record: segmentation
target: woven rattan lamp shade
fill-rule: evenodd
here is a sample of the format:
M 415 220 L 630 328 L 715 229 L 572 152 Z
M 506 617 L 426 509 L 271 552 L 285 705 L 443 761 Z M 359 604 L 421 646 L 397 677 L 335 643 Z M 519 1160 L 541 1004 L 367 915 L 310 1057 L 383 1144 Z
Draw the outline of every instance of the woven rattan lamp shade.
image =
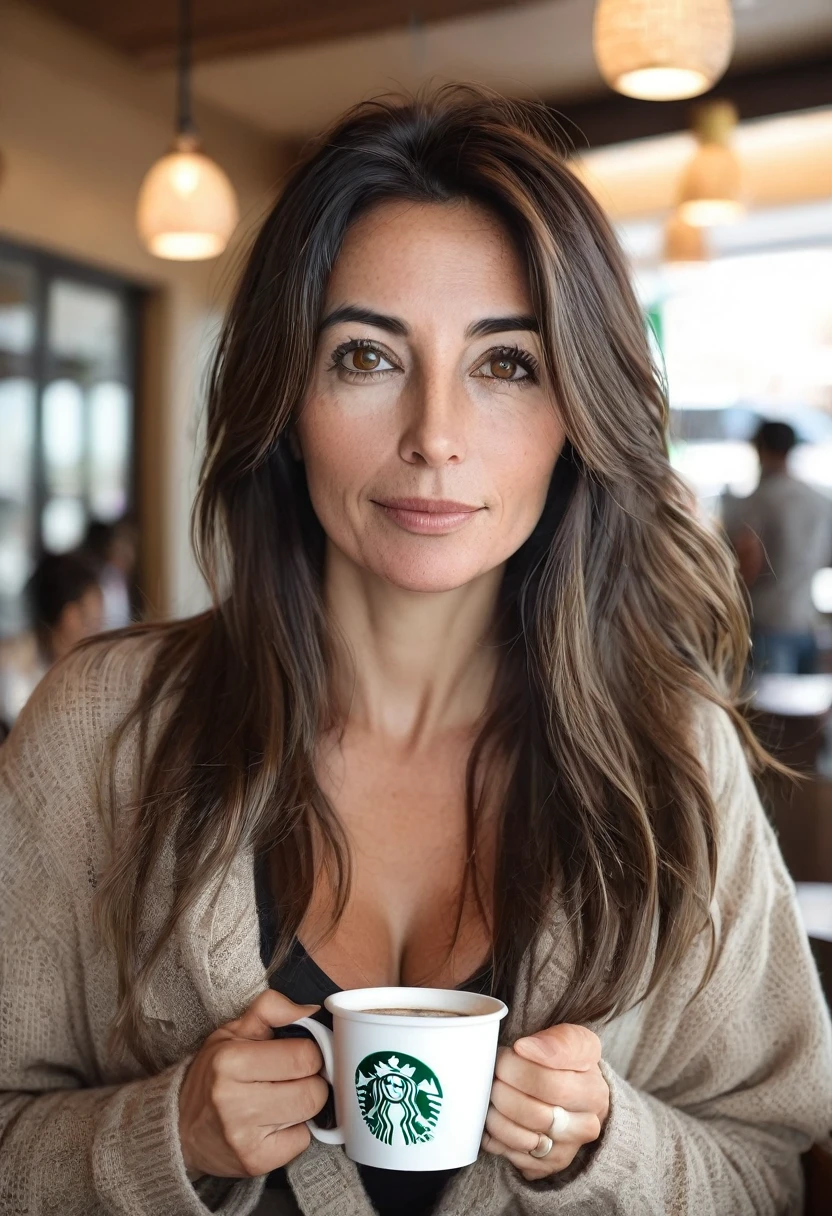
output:
M 705 262 L 710 258 L 703 229 L 689 224 L 675 212 L 668 221 L 664 231 L 663 261 L 668 264 L 684 264 Z
M 729 62 L 733 46 L 733 19 L 729 0 L 598 0 L 594 23 L 594 46 L 597 63 L 606 81 L 621 94 L 648 100 L 669 100 L 696 96 L 711 87 L 723 74 Z
M 203 153 L 194 137 L 179 136 L 171 152 L 153 164 L 142 182 L 137 204 L 137 227 L 142 240 L 150 252 L 157 256 L 174 260 L 200 260 L 215 257 L 223 252 L 239 218 L 236 195 L 226 174 L 214 161 Z
M 235 192 L 226 174 L 202 149 L 193 120 L 191 108 L 191 0 L 178 0 L 179 34 L 177 80 L 176 134 L 170 151 L 153 164 L 142 181 L 137 202 L 136 221 L 140 238 L 151 253 L 160 258 L 188 261 L 214 258 L 224 251 L 240 217 Z
M 736 108 L 730 101 L 720 100 L 698 104 L 694 117 L 693 129 L 700 144 L 682 175 L 679 189 L 678 214 L 688 224 L 705 227 L 735 222 L 743 214 L 741 162 L 732 144 L 732 136 L 738 120 Z

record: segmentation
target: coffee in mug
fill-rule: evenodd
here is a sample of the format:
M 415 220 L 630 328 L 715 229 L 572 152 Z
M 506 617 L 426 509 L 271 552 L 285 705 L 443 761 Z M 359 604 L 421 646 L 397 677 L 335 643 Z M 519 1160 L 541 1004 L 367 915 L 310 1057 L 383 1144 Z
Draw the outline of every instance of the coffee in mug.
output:
M 308 1029 L 320 1046 L 324 1061 L 323 1076 L 334 1088 L 337 1127 L 326 1130 L 309 1121 L 310 1132 L 323 1143 L 343 1145 L 350 1159 L 369 1166 L 408 1171 L 429 1171 L 459 1168 L 477 1160 L 490 1098 L 500 1022 L 509 1010 L 496 998 L 460 990 L 394 988 L 344 990 L 327 998 L 324 1004 L 333 1017 L 333 1032 L 312 1018 L 299 1018 L 296 1024 Z
M 387 1016 L 406 1017 L 418 1017 L 422 1018 L 431 1017 L 448 1018 L 469 1016 L 462 1012 L 458 1011 L 435 1009 L 401 1008 L 369 1008 L 363 1011 Z

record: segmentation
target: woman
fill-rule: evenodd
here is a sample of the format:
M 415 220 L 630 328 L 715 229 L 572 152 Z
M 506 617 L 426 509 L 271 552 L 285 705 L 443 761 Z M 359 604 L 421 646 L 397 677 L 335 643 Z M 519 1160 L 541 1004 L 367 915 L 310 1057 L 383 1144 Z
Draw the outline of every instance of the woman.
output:
M 666 405 L 619 249 L 600 210 L 566 167 L 544 110 L 454 88 L 424 102 L 362 105 L 326 136 L 294 175 L 256 240 L 230 310 L 213 372 L 196 535 L 215 606 L 202 616 L 91 646 L 60 666 L 12 734 L 4 758 L 1 1194 L 15 1211 L 167 1215 L 205 1212 L 408 1213 L 798 1213 L 801 1203 L 799 1155 L 832 1125 L 831 1031 L 792 890 L 745 761 L 765 759 L 733 706 L 748 641 L 734 570 L 721 544 L 695 521 L 666 457 Z M 304 1123 L 327 1098 L 315 1045 L 272 1035 L 337 988 L 402 983 L 494 989 L 510 1003 L 480 1160 L 452 1177 L 368 1171 L 310 1138 Z

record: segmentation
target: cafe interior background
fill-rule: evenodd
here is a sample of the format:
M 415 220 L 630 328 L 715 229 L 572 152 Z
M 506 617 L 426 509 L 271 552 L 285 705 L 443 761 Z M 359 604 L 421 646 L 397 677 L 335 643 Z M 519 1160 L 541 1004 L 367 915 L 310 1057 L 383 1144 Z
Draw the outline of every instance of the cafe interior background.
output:
M 750 438 L 761 419 L 790 421 L 801 441 L 791 456 L 793 472 L 832 499 L 832 0 L 393 0 L 246 0 L 159 0 L 103 5 L 93 0 L 0 3 L 0 643 L 27 626 L 24 585 L 43 553 L 73 551 L 91 521 L 135 520 L 139 540 L 134 603 L 145 618 L 191 613 L 207 599 L 190 551 L 188 524 L 199 459 L 206 370 L 236 266 L 306 140 L 351 103 L 378 93 L 464 79 L 547 102 L 558 115 L 574 167 L 609 212 L 630 258 L 644 312 L 670 391 L 672 460 L 689 483 L 703 517 L 720 528 L 726 508 L 754 490 L 758 467 Z M 754 691 L 755 723 L 775 752 L 806 774 L 799 784 L 770 779 L 763 793 L 796 885 L 828 995 L 832 986 L 832 567 L 814 576 L 821 672 L 815 675 L 770 677 Z

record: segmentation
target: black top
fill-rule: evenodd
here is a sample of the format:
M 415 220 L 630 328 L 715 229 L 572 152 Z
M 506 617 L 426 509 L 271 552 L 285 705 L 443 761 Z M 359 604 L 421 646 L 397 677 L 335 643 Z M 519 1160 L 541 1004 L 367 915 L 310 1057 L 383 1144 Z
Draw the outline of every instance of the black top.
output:
M 446 1184 L 459 1170 L 454 1169 L 439 1171 L 397 1171 L 358 1164 L 358 1169 L 368 1197 L 380 1216 L 429 1216 Z M 321 1004 L 321 1008 L 313 1017 L 332 1029 L 332 1015 L 322 1006 L 325 998 L 341 990 L 307 953 L 299 941 L 295 940 L 289 956 L 271 978 L 270 986 L 298 1004 Z M 277 928 L 275 907 L 270 892 L 265 860 L 261 860 L 256 867 L 256 889 L 260 928 L 261 956 L 267 967 L 273 953 Z M 487 964 L 459 989 L 491 995 L 492 969 Z M 285 1171 L 280 1169 L 269 1174 L 265 1186 L 272 1189 L 289 1187 Z M 274 1030 L 275 1037 L 311 1037 L 304 1028 L 291 1026 Z M 323 1126 L 334 1126 L 334 1105 L 331 1097 L 317 1119 Z

